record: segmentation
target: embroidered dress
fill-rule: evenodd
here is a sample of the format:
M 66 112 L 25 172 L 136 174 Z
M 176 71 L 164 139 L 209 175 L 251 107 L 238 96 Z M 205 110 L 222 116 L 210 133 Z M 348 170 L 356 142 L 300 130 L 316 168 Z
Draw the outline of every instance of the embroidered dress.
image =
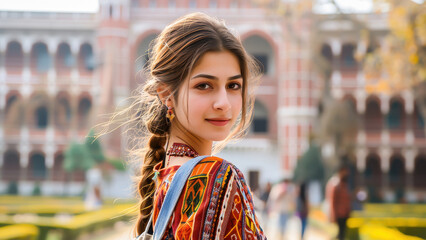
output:
M 242 173 L 232 164 L 222 159 L 215 157 L 208 157 L 203 160 L 194 168 L 183 189 L 173 214 L 170 219 L 165 233 L 163 239 L 189 240 L 210 239 L 230 239 L 234 240 L 251 239 L 266 239 L 254 213 L 253 203 L 251 194 L 248 189 Z M 154 227 L 163 202 L 171 181 L 179 166 L 172 166 L 161 170 L 161 162 L 153 168 L 159 172 L 157 179 L 157 190 L 154 197 L 153 219 Z

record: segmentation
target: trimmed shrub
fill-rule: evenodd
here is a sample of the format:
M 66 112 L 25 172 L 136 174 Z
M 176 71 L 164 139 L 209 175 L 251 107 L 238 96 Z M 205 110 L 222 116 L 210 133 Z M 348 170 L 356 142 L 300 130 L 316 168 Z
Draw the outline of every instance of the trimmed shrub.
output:
M 385 218 L 385 217 L 379 218 L 381 217 L 373 218 L 360 218 L 352 217 L 348 219 L 347 226 L 347 238 L 356 240 L 360 238 L 360 229 L 363 225 L 368 224 L 373 224 L 380 225 L 396 229 L 402 233 L 413 236 L 419 237 L 422 239 L 426 239 L 426 218 L 412 218 L 406 217 L 408 218 L 395 217 L 393 218 L 389 217 Z M 393 239 L 398 239 L 397 237 Z
M 392 240 L 396 239 L 401 240 L 422 240 L 422 238 L 411 236 L 406 235 L 395 229 L 389 228 L 381 225 L 373 224 L 363 224 L 365 225 L 361 226 L 359 230 L 360 240 Z
M 17 225 L 12 225 L 8 226 L 0 227 L 0 239 L 5 240 L 36 240 L 38 237 L 39 231 L 37 227 L 29 224 L 15 224 Z

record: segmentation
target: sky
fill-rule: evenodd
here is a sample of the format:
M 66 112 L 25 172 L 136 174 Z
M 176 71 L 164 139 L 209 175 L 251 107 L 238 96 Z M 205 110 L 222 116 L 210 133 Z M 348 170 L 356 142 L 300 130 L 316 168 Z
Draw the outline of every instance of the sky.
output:
M 98 11 L 99 5 L 98 0 L 0 0 L 0 10 L 25 11 L 44 11 L 67 12 L 88 12 L 90 13 Z M 336 0 L 342 10 L 350 12 L 368 12 L 372 10 L 372 0 Z M 329 0 L 317 0 L 317 2 L 322 3 L 321 6 L 315 6 L 320 8 L 314 9 L 318 12 L 325 13 L 331 13 L 335 10 L 332 4 L 328 4 Z M 420 4 L 425 2 L 424 0 L 411 0 Z
M 98 0 L 0 0 L 0 10 L 25 11 L 48 12 L 52 11 L 57 12 L 85 12 L 90 13 L 97 12 L 99 7 Z

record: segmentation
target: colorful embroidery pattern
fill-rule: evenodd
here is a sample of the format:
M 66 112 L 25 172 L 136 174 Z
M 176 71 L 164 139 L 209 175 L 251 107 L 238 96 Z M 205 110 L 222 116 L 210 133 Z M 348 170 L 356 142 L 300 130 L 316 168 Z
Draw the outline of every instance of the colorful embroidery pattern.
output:
M 195 176 L 190 178 L 187 184 L 188 186 L 186 189 L 185 195 L 184 199 L 185 199 L 182 211 L 182 214 L 185 214 L 188 219 L 193 213 L 197 211 L 201 203 L 204 193 L 206 186 L 207 180 L 207 176 L 203 175 L 199 175 L 201 176 Z
M 207 157 L 195 167 L 184 188 L 175 209 L 173 216 L 168 226 L 167 236 L 163 236 L 163 239 L 175 239 L 179 240 L 200 239 L 233 239 L 237 240 L 248 239 L 266 239 L 263 232 L 258 223 L 254 213 L 252 197 L 241 172 L 234 166 L 228 162 L 216 157 Z M 164 199 L 169 187 L 169 183 L 178 169 L 178 167 L 169 167 L 171 168 L 161 169 L 158 178 L 158 187 L 154 199 L 154 203 L 153 218 L 154 226 Z

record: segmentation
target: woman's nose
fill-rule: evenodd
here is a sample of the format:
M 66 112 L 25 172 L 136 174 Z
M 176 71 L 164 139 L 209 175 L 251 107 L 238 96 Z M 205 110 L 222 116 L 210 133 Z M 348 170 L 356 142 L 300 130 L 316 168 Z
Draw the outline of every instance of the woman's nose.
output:
M 226 89 L 225 89 L 218 91 L 218 92 L 215 97 L 215 101 L 213 106 L 214 108 L 215 109 L 225 111 L 229 110 L 231 106 L 229 99 L 228 93 L 227 93 Z

